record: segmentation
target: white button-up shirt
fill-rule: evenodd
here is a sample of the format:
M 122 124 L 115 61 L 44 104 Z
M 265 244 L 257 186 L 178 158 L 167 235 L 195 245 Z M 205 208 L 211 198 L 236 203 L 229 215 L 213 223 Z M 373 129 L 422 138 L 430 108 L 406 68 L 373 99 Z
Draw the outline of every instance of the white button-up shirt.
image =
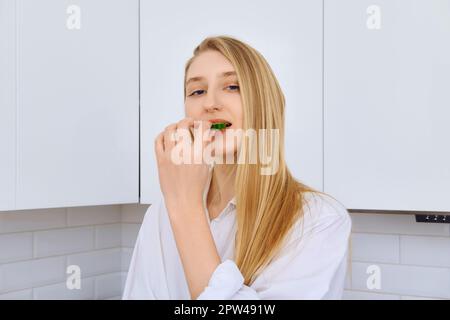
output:
M 197 299 L 341 299 L 346 275 L 349 240 L 351 229 L 351 220 L 345 207 L 331 197 L 319 194 L 305 193 L 305 199 L 308 205 L 304 207 L 304 216 L 296 222 L 282 249 L 250 286 L 245 285 L 243 276 L 233 260 L 234 246 L 234 239 L 236 231 L 236 198 L 234 197 L 217 217 L 211 221 L 206 206 L 206 198 L 212 176 L 210 171 L 209 180 L 203 196 L 203 203 L 213 237 L 222 262 L 214 271 L 207 286 Z M 151 205 L 146 213 L 135 244 L 122 299 L 191 299 L 189 290 L 162 194 L 159 202 Z

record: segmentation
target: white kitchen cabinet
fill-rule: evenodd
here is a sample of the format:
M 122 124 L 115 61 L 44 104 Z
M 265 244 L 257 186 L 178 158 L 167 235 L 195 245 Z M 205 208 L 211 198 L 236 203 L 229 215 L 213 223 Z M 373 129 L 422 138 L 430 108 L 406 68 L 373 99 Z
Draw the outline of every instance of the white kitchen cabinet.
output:
M 324 98 L 325 153 L 324 162 L 324 190 L 334 195 L 350 209 L 450 211 L 450 127 L 448 123 L 450 112 L 450 3 L 446 0 L 412 0 L 381 1 L 353 0 L 330 1 L 325 0 Z
M 16 167 L 15 158 L 15 109 L 14 105 L 15 101 L 15 53 L 14 46 L 15 42 L 14 31 L 14 1 L 0 1 L 0 210 L 8 210 L 14 207 L 14 203 L 15 171 Z
M 2 6 L 9 6 L 14 3 L 14 19 L 8 18 L 8 28 L 15 36 L 14 54 L 17 62 L 13 69 L 14 77 L 1 76 L 2 84 L 13 80 L 16 100 L 8 100 L 2 107 L 2 113 L 7 112 L 12 122 L 0 130 L 7 130 L 8 139 L 0 138 L 2 145 L 7 147 L 7 159 L 1 162 L 2 170 L 16 168 L 15 175 L 8 172 L 8 179 L 1 182 L 1 189 L 15 190 L 15 203 L 12 209 L 25 209 L 139 202 L 139 46 L 139 0 L 95 0 L 87 1 L 33 0 L 1 1 Z
M 287 163 L 294 175 L 302 181 L 318 189 L 322 190 L 322 47 L 322 2 L 312 0 L 304 1 L 276 1 L 260 0 L 242 1 L 234 0 L 218 3 L 204 0 L 184 1 L 150 1 L 142 0 L 141 5 L 141 183 L 141 203 L 152 203 L 160 194 L 160 189 L 154 151 L 154 139 L 168 124 L 176 122 L 185 117 L 184 111 L 183 88 L 184 65 L 191 56 L 194 49 L 205 37 L 213 35 L 227 35 L 237 37 L 260 51 L 268 61 L 279 80 L 287 101 L 286 110 L 286 149 Z

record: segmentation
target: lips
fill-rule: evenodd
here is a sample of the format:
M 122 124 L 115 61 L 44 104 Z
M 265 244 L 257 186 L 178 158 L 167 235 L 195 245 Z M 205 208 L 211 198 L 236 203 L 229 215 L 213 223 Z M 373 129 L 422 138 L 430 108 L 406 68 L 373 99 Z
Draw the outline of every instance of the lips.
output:
M 210 119 L 209 121 L 213 123 L 225 123 L 226 125 L 226 127 L 230 127 L 232 124 L 232 123 L 224 119 L 217 118 L 215 119 Z

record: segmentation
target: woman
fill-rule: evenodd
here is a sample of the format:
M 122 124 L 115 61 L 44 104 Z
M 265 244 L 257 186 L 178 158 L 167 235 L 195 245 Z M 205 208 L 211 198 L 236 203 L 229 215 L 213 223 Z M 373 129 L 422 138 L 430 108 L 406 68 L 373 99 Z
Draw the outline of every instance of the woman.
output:
M 348 212 L 338 201 L 295 180 L 286 166 L 284 156 L 284 128 L 285 100 L 279 84 L 267 62 L 259 52 L 239 40 L 226 36 L 206 38 L 194 51 L 194 56 L 186 63 L 184 89 L 186 118 L 165 128 L 154 141 L 162 196 L 161 202 L 151 206 L 147 211 L 136 242 L 122 299 L 341 299 L 346 271 L 351 223 Z M 249 161 L 246 156 L 253 159 L 255 152 L 252 135 L 241 134 L 253 130 L 275 132 L 279 142 L 263 139 L 267 134 L 259 135 L 258 147 L 268 150 L 278 145 L 271 157 L 271 167 L 265 160 Z M 189 160 L 200 155 L 199 146 L 212 150 L 213 162 L 203 161 L 195 163 L 177 162 L 173 155 L 179 154 Z M 220 131 L 209 128 L 218 121 L 228 122 L 229 127 Z M 227 133 L 239 131 L 236 146 Z M 183 131 L 196 134 L 180 141 Z M 255 153 L 261 155 L 260 149 Z

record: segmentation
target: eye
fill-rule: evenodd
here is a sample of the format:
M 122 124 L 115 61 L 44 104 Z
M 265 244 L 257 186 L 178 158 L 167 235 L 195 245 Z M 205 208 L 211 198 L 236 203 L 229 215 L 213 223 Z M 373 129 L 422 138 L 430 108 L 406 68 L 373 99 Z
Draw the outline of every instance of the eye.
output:
M 231 85 L 226 88 L 235 88 L 230 90 L 234 91 L 238 91 L 239 90 L 239 86 L 237 85 Z
M 192 92 L 189 96 L 193 96 L 198 94 L 195 94 L 199 92 L 203 92 L 206 90 L 196 90 Z

